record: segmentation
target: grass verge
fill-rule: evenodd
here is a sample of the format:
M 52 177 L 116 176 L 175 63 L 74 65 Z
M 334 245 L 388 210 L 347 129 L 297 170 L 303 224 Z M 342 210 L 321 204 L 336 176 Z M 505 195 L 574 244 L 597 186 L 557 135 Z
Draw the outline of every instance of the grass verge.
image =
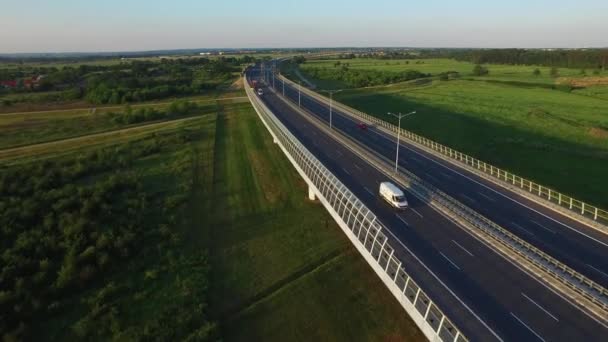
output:
M 212 270 L 211 307 L 216 314 L 224 337 L 229 341 L 260 340 L 270 341 L 301 340 L 332 340 L 337 341 L 399 339 L 422 340 L 421 334 L 380 281 L 359 255 L 322 207 L 305 200 L 305 185 L 269 136 L 249 105 L 237 105 L 224 110 L 218 117 L 215 150 L 213 193 L 215 218 L 210 235 L 210 251 Z

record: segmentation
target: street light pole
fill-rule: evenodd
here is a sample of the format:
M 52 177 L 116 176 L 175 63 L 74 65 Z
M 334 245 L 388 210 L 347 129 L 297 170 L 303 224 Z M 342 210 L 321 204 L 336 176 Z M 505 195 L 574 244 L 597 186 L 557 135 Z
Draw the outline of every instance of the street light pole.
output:
M 326 91 L 330 94 L 330 97 L 329 120 L 330 129 L 334 128 L 333 127 L 333 94 L 341 91 L 343 90 L 330 90 Z
M 394 116 L 398 118 L 398 126 L 397 145 L 396 150 L 395 169 L 395 173 L 398 173 L 398 161 L 399 157 L 400 141 L 401 121 L 402 118 L 408 116 L 412 115 L 416 113 L 416 111 L 412 111 L 412 112 L 404 114 L 401 113 L 395 114 L 388 112 L 388 115 Z
M 298 81 L 298 104 L 300 108 L 301 106 L 301 83 L 302 82 Z
M 283 78 L 282 80 L 282 93 L 284 97 L 285 95 L 285 82 Z

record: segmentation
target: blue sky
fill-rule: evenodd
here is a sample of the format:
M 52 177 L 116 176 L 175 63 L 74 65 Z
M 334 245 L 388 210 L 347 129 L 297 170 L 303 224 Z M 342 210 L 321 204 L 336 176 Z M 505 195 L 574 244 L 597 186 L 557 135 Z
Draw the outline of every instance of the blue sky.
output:
M 310 1 L 270 0 L 259 1 L 233 0 L 175 0 L 171 1 L 147 0 L 24 0 L 14 1 L 4 0 L 0 14 L 0 53 L 21 52 L 110 51 L 186 48 L 378 46 L 454 47 L 575 47 L 608 46 L 608 0 L 579 0 L 575 1 L 521 0 L 499 1 L 462 0 L 458 1 L 438 0 L 400 1 L 386 0 Z

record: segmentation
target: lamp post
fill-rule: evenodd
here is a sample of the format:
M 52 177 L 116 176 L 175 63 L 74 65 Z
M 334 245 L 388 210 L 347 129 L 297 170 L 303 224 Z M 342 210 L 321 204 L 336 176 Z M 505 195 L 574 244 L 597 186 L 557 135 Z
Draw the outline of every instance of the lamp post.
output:
M 326 90 L 327 94 L 328 92 L 330 96 L 329 118 L 329 122 L 330 128 L 331 130 L 333 127 L 333 94 L 336 93 L 343 91 L 341 89 L 339 90 Z
M 400 141 L 401 121 L 402 118 L 408 116 L 412 115 L 416 113 L 416 111 L 413 111 L 405 114 L 399 113 L 396 114 L 388 112 L 388 115 L 390 115 L 398 118 L 398 125 L 397 146 L 396 151 L 395 168 L 395 173 L 398 173 L 398 161 L 399 155 Z
M 300 108 L 301 106 L 301 83 L 302 82 L 298 81 L 298 104 Z

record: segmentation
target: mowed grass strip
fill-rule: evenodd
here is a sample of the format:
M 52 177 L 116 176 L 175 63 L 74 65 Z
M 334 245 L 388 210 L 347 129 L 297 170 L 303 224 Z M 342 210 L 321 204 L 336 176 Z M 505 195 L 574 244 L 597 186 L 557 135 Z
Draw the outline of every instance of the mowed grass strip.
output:
M 214 159 L 213 203 L 214 225 L 210 232 L 210 252 L 212 268 L 211 305 L 219 321 L 225 338 L 229 341 L 262 340 L 267 341 L 308 340 L 381 340 L 391 336 L 397 339 L 422 340 L 422 336 L 399 305 L 320 205 L 305 200 L 306 186 L 265 130 L 250 105 L 233 105 L 222 109 L 218 116 Z

